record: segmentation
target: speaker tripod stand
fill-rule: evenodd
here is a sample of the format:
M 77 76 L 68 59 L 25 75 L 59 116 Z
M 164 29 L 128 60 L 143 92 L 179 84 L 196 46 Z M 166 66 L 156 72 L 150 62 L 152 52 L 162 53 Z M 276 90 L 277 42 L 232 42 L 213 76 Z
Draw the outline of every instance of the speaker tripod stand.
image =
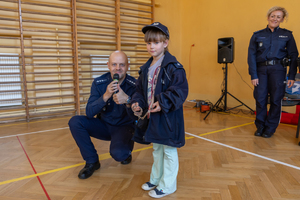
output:
M 222 91 L 222 95 L 218 100 L 213 106 L 208 113 L 204 118 L 204 121 L 212 111 L 214 108 L 218 107 L 221 102 L 223 102 L 222 101 L 224 97 L 224 107 L 221 111 L 221 112 L 225 112 L 239 107 L 241 106 L 245 106 L 246 107 L 253 112 L 254 112 L 253 110 L 241 101 L 234 96 L 228 92 L 227 85 L 227 80 L 228 68 L 227 64 L 229 63 L 225 63 L 225 67 L 224 67 L 221 69 L 225 70 L 225 75 L 224 79 L 225 85 L 223 90 Z M 235 107 L 228 109 L 227 108 L 227 94 L 228 94 L 240 103 L 242 104 Z

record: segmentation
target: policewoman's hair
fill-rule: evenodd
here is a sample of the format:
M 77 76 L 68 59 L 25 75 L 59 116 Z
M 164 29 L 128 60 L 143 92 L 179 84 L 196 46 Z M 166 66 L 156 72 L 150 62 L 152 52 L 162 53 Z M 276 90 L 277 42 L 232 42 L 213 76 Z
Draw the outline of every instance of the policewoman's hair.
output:
M 282 11 L 283 13 L 283 20 L 284 18 L 287 22 L 288 14 L 287 10 L 283 7 L 275 6 L 274 6 L 268 10 L 267 14 L 267 18 L 269 18 L 272 12 L 277 11 Z
M 144 40 L 146 43 L 149 42 L 165 42 L 168 38 L 166 34 L 164 34 L 161 30 L 154 28 L 147 30 L 144 36 Z M 164 52 L 169 51 L 167 46 L 164 50 Z

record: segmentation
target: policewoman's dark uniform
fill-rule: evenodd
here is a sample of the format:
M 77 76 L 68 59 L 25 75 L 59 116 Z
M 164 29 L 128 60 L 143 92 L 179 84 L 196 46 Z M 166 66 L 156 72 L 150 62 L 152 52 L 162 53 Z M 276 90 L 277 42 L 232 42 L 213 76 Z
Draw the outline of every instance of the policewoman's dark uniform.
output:
M 294 38 L 291 31 L 277 27 L 273 33 L 268 27 L 264 29 L 256 32 L 255 31 L 250 41 L 248 52 L 248 57 L 249 73 L 251 76 L 251 80 L 255 79 L 259 79 L 259 85 L 254 88 L 254 97 L 256 101 L 256 118 L 255 123 L 258 128 L 264 127 L 264 130 L 270 133 L 274 133 L 280 121 L 281 113 L 281 102 L 285 94 L 286 80 L 286 68 L 282 65 L 282 60 L 290 55 L 291 63 L 289 68 L 288 79 L 291 80 L 295 80 L 295 76 L 297 71 L 297 62 L 298 52 Z M 270 95 L 270 105 L 269 114 L 267 114 L 268 92 Z
M 130 155 L 133 148 L 133 141 L 131 140 L 134 130 L 134 120 L 128 116 L 126 106 L 117 104 L 113 101 L 112 97 L 105 103 L 103 99 L 103 95 L 106 91 L 108 85 L 113 81 L 109 72 L 97 78 L 92 82 L 91 93 L 86 108 L 86 116 L 73 116 L 68 123 L 72 134 L 79 148 L 83 158 L 88 163 L 94 163 L 99 160 L 97 152 L 92 142 L 90 137 L 92 137 L 103 140 L 111 140 L 110 149 L 110 155 L 117 161 L 123 161 Z M 126 76 L 120 87 L 130 98 L 135 91 L 136 87 L 135 85 L 136 79 L 128 75 Z M 93 117 L 97 114 L 97 118 Z

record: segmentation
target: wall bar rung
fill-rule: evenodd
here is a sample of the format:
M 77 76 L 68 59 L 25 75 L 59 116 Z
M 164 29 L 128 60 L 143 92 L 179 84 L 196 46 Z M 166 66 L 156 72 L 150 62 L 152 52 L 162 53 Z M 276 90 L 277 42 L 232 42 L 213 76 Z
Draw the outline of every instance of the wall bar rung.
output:
M 151 4 L 144 3 L 133 1 L 125 0 L 121 0 L 121 2 L 127 3 L 140 5 L 147 6 L 151 7 L 153 5 Z
M 115 8 L 115 6 L 103 4 L 97 2 L 93 2 L 83 1 L 78 0 L 75 2 L 80 3 L 90 4 L 93 5 L 100 6 L 112 8 Z
M 76 95 L 74 94 L 70 94 L 66 95 L 59 95 L 47 96 L 33 97 L 27 98 L 30 99 L 41 99 L 50 98 L 65 97 L 72 97 Z
M 23 90 L 0 90 L 0 93 L 4 93 L 17 92 L 23 92 Z
M 4 20 L 13 21 L 19 21 L 19 19 L 8 18 L 0 17 L 0 20 Z
M 72 111 L 75 111 L 75 109 L 67 109 L 69 110 L 59 111 L 55 111 L 49 112 L 47 111 L 39 113 L 30 113 L 30 116 L 47 115 L 51 115 L 60 113 L 64 113 Z
M 75 73 L 72 71 L 69 72 L 63 71 L 59 72 L 26 72 L 26 74 L 38 74 L 36 75 L 41 74 L 66 74 Z
M 75 104 L 74 100 L 73 102 L 66 102 L 62 103 L 48 104 L 34 105 L 30 105 L 29 108 L 46 107 L 44 106 L 55 106 L 64 105 Z
M 152 14 L 152 12 L 150 11 L 141 10 L 137 9 L 133 9 L 125 7 L 123 7 L 121 6 L 120 8 L 126 11 L 127 10 L 139 12 L 149 13 Z
M 14 106 L 11 106 L 7 107 L 0 107 L 0 110 L 15 110 L 20 109 L 20 110 L 26 107 L 24 106 L 18 106 L 12 107 Z
M 72 40 L 66 40 L 58 39 L 54 39 L 40 38 L 24 38 L 24 40 L 35 40 L 39 41 L 38 40 L 45 41 L 49 41 L 64 42 L 72 42 Z
M 61 6 L 53 5 L 49 4 L 37 3 L 30 2 L 22 1 L 22 4 L 26 4 L 40 6 L 50 7 L 57 8 L 67 9 L 71 10 L 71 8 L 66 6 Z
M 63 82 L 74 81 L 74 79 L 61 79 L 57 80 L 45 80 L 31 81 L 27 81 L 27 83 L 40 83 L 55 82 Z
M 106 29 L 115 30 L 115 28 L 102 26 L 98 26 L 92 25 L 82 24 L 78 23 L 77 26 L 84 27 L 97 28 L 102 29 Z
M 30 92 L 33 91 L 40 91 L 55 90 L 63 90 L 67 89 L 71 90 L 75 88 L 73 87 L 58 87 L 54 88 L 45 88 L 31 89 L 26 90 Z
M 73 58 L 73 56 L 68 56 L 54 55 L 26 55 L 24 56 L 28 58 L 35 57 L 40 57 L 38 58 L 47 57 L 51 57 L 66 58 Z
M 23 31 L 34 32 L 45 32 L 49 33 L 47 32 L 52 33 L 59 33 L 72 34 L 72 32 L 66 31 L 56 31 L 48 30 L 34 29 L 23 29 Z
M 76 10 L 81 11 L 85 11 L 89 12 L 98 13 L 110 15 L 116 15 L 113 13 L 105 12 L 96 10 L 88 9 L 84 8 L 86 9 L 80 8 Z
M 67 23 L 63 23 L 53 22 L 45 21 L 31 20 L 23 20 L 23 22 L 34 23 L 50 24 L 55 25 L 70 26 L 72 26 L 72 24 Z
M 35 14 L 40 15 L 57 16 L 55 17 L 70 17 L 70 15 L 61 14 L 57 14 L 44 12 L 39 12 L 29 11 L 23 10 L 23 13 Z
M 116 22 L 113 20 L 101 19 L 97 18 L 82 16 L 78 15 L 77 18 L 78 19 L 84 19 L 93 20 L 100 21 L 98 20 L 109 22 Z
M 76 33 L 79 34 L 88 35 L 103 36 L 116 37 L 115 35 L 105 34 L 99 34 L 91 32 L 83 32 L 79 31 L 79 32 Z

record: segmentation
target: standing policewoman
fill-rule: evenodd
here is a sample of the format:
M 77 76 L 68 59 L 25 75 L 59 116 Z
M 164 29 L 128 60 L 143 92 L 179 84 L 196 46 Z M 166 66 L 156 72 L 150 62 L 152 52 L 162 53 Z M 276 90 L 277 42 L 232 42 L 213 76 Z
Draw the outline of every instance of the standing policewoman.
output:
M 297 62 L 298 52 L 294 38 L 291 31 L 279 27 L 280 23 L 286 19 L 288 14 L 285 8 L 275 6 L 268 10 L 267 17 L 268 23 L 267 27 L 254 33 L 250 41 L 248 52 L 248 57 L 249 73 L 251 76 L 251 83 L 255 86 L 254 93 L 254 97 L 256 101 L 256 117 L 255 124 L 257 128 L 254 136 L 261 136 L 267 138 L 271 137 L 274 133 L 280 121 L 281 113 L 281 102 L 284 96 L 286 84 L 287 84 L 289 88 L 293 86 L 297 69 Z M 289 56 L 290 58 L 290 66 L 288 75 L 288 79 L 286 82 L 286 61 Z M 270 96 L 270 106 L 269 113 L 267 114 L 268 93 Z

